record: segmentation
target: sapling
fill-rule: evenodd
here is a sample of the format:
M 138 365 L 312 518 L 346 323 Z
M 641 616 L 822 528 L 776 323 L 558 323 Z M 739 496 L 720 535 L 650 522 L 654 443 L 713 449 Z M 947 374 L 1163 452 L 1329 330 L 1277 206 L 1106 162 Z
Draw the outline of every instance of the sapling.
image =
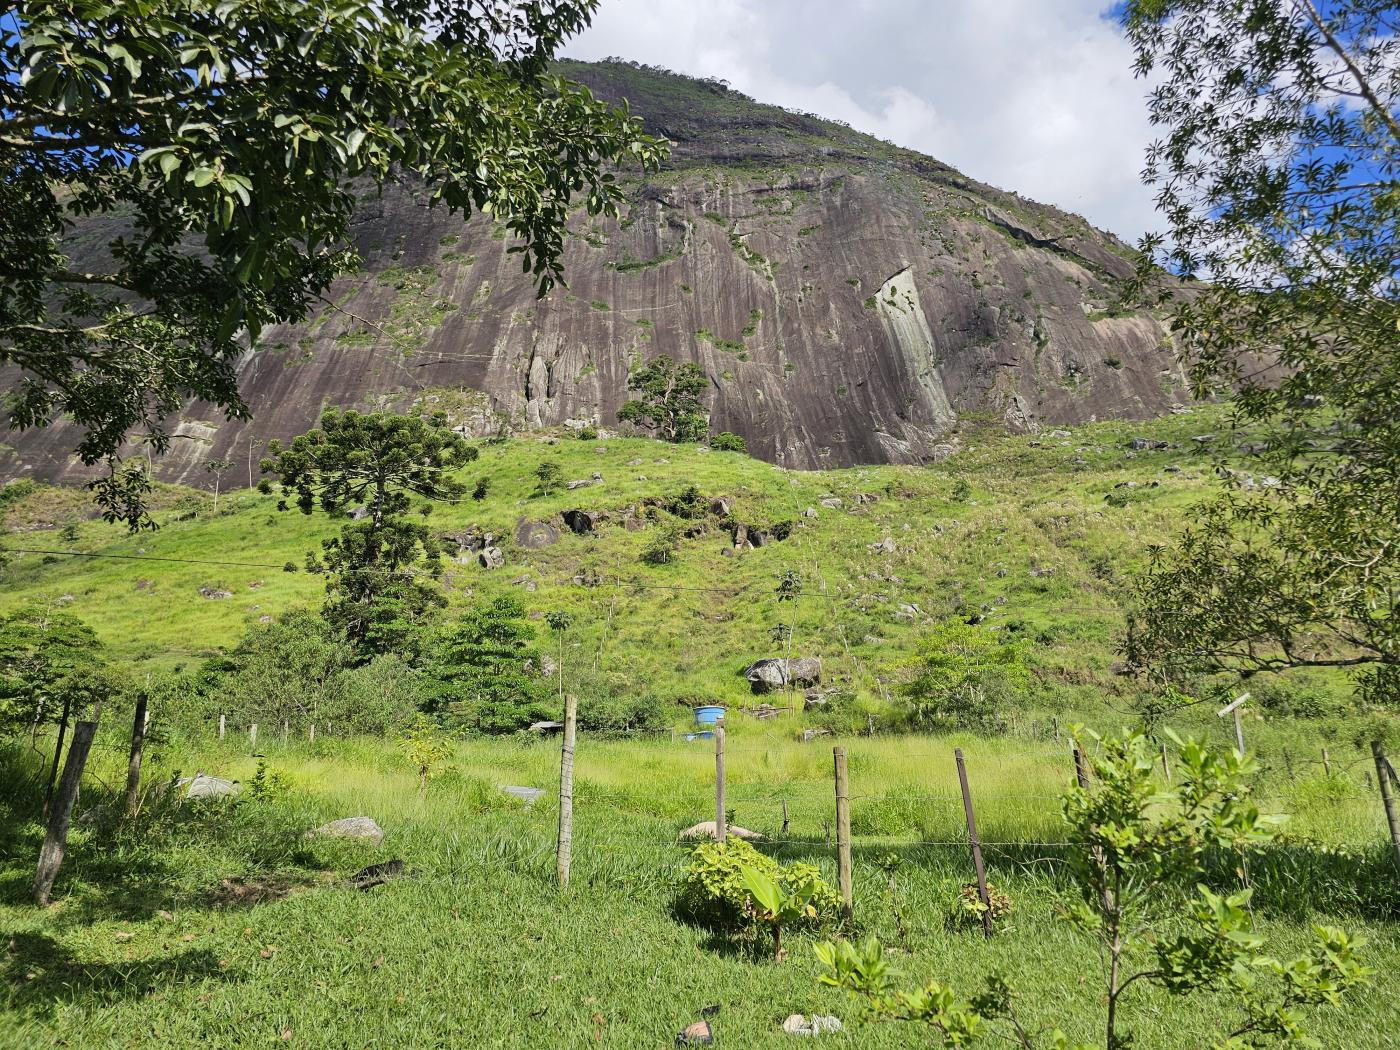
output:
M 1073 848 L 1069 868 L 1076 892 L 1061 908 L 1062 916 L 1094 942 L 1103 961 L 1105 1050 L 1119 1050 L 1132 1044 L 1121 1015 L 1134 984 L 1151 985 L 1180 997 L 1208 989 L 1233 1000 L 1239 1016 L 1232 1023 L 1218 1010 L 1222 1031 L 1212 1045 L 1230 1050 L 1304 1040 L 1304 1010 L 1338 1003 L 1348 990 L 1367 981 L 1370 973 L 1355 957 L 1363 942 L 1336 928 L 1315 927 L 1316 941 L 1309 952 L 1286 963 L 1263 955 L 1264 938 L 1252 929 L 1249 889 L 1216 891 L 1201 883 L 1208 853 L 1261 847 L 1275 838 L 1277 822 L 1262 816 L 1249 798 L 1253 760 L 1232 750 L 1215 751 L 1193 740 L 1178 741 L 1177 785 L 1164 789 L 1154 778 L 1157 750 L 1144 735 L 1101 739 L 1102 755 L 1093 761 L 1094 778 L 1065 794 L 1064 814 Z M 963 1046 L 986 1028 L 1028 1050 L 1041 1046 L 1066 1048 L 1072 1045 L 1060 1030 L 1027 1030 L 1016 1016 L 1011 986 L 994 976 L 983 993 L 965 1002 L 936 980 L 914 991 L 901 991 L 877 941 L 858 947 L 847 944 L 819 945 L 818 956 L 830 970 L 821 980 L 864 996 L 871 1013 L 878 1018 L 924 1023 L 942 1046 Z
M 816 918 L 817 912 L 813 902 L 819 888 L 815 880 L 809 878 L 789 888 L 781 882 L 752 867 L 744 867 L 740 875 L 748 895 L 748 902 L 755 918 L 769 926 L 773 936 L 774 962 L 781 962 L 787 956 L 782 944 L 782 928 L 805 918 Z
M 405 732 L 400 743 L 411 763 L 417 768 L 418 780 L 418 792 L 421 798 L 425 793 L 428 783 L 439 771 L 440 763 L 452 754 L 452 748 L 435 725 L 420 715 L 417 719 Z

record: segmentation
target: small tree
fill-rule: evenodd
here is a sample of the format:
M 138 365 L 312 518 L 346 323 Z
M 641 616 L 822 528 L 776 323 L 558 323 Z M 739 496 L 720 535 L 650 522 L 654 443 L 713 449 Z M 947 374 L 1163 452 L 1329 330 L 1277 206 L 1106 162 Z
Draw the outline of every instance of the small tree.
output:
M 654 565 L 662 565 L 670 563 L 680 548 L 680 530 L 673 525 L 657 529 L 640 556 L 644 562 Z
M 906 685 L 905 691 L 914 703 L 914 718 L 922 724 L 951 723 L 958 727 L 986 731 L 996 728 L 999 704 L 1014 689 L 1024 685 L 1029 678 L 1021 648 L 1017 643 L 1002 640 L 987 628 L 951 619 L 935 627 L 923 641 L 921 664 L 915 678 Z
M 552 715 L 551 692 L 546 681 L 538 672 L 542 660 L 535 646 L 535 630 L 525 617 L 525 609 L 515 597 L 500 596 L 469 611 L 459 622 L 439 631 L 431 647 L 431 657 L 425 668 L 430 710 L 442 712 L 458 720 L 465 728 L 488 733 L 511 732 Z
M 1261 955 L 1264 938 L 1251 929 L 1248 889 L 1220 894 L 1199 883 L 1209 851 L 1259 847 L 1274 838 L 1275 828 L 1249 800 L 1247 778 L 1254 770 L 1252 760 L 1228 751 L 1216 754 L 1193 740 L 1180 745 L 1177 786 L 1164 790 L 1154 781 L 1155 749 L 1142 734 L 1103 740 L 1103 756 L 1094 761 L 1095 782 L 1065 795 L 1064 812 L 1074 850 L 1069 868 L 1077 892 L 1061 912 L 1070 923 L 1096 943 L 1103 959 L 1106 1011 L 1103 1047 L 1118 1050 L 1131 1044 L 1121 1014 L 1127 991 L 1140 982 L 1183 997 L 1205 989 L 1228 993 L 1240 1013 L 1214 1045 L 1231 1049 L 1302 1040 L 1304 1009 L 1339 1003 L 1345 991 L 1366 981 L 1370 972 L 1354 958 L 1362 942 L 1335 928 L 1316 928 L 1316 945 L 1304 956 L 1285 962 Z M 994 975 L 983 992 L 965 1003 L 947 986 L 934 980 L 914 991 L 897 991 L 895 973 L 873 938 L 859 949 L 849 944 L 822 944 L 817 953 L 829 970 L 822 982 L 861 994 L 876 1017 L 927 1024 L 942 1046 L 962 1046 L 990 1026 L 1022 1048 L 1071 1046 L 1060 1031 L 1032 1032 L 1017 1018 L 1011 986 Z
M 363 517 L 344 526 L 339 536 L 322 542 L 326 569 L 330 571 L 325 617 L 367 654 L 401 648 L 433 608 L 446 604 L 439 589 L 422 582 L 421 575 L 435 576 L 439 570 L 437 542 L 425 523 L 410 519 L 414 495 L 432 501 L 457 498 L 464 488 L 449 472 L 476 458 L 478 452 L 448 427 L 444 414 L 425 418 L 397 414 L 326 410 L 318 427 L 294 439 L 287 448 L 273 440 L 262 463 L 263 473 L 278 476 L 283 497 L 295 495 L 297 508 L 309 515 L 317 508 L 337 518 L 361 505 Z M 417 508 L 425 516 L 431 508 L 430 501 Z M 308 558 L 309 568 L 321 568 L 313 556 Z M 277 506 L 287 510 L 285 498 Z
M 775 878 L 755 868 L 745 866 L 740 874 L 748 897 L 748 907 L 757 921 L 769 926 L 773 938 L 775 962 L 782 962 L 787 954 L 782 945 L 782 929 L 806 918 L 816 918 L 818 913 L 812 902 L 819 892 L 819 881 L 812 878 L 787 886 L 780 876 Z
M 669 357 L 659 356 L 633 372 L 628 379 L 628 389 L 639 396 L 626 402 L 618 413 L 618 419 L 652 431 L 663 440 L 675 443 L 703 441 L 708 425 L 708 416 L 700 399 L 709 381 L 699 365 L 691 363 L 678 365 Z
M 718 451 L 725 451 L 743 453 L 748 453 L 747 441 L 741 436 L 728 431 L 724 431 L 711 436 L 709 443 L 711 448 Z
M 562 468 L 558 462 L 553 460 L 545 460 L 540 463 L 536 469 L 535 474 L 537 481 L 537 494 L 547 496 L 559 490 L 563 484 Z
M 226 458 L 222 459 L 211 459 L 204 464 L 206 473 L 213 475 L 214 480 L 213 503 L 213 511 L 217 515 L 222 476 L 232 467 L 232 461 Z
M 452 754 L 452 748 L 435 724 L 421 715 L 404 732 L 400 742 L 407 758 L 416 769 L 418 780 L 418 791 L 420 798 L 425 794 L 429 781 L 438 773 L 440 764 Z

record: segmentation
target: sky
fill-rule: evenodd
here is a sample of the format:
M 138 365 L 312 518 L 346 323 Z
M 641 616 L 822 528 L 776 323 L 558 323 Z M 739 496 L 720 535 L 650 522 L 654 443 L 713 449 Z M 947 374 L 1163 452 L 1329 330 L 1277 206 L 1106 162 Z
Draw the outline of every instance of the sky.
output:
M 617 56 L 693 75 L 719 78 L 760 101 L 817 113 L 934 157 L 975 178 L 1078 213 L 1132 242 L 1156 225 L 1151 194 L 1139 181 L 1145 147 L 1153 136 L 1147 117 L 1144 81 L 1133 79 L 1133 53 L 1108 13 L 1106 0 L 603 0 L 591 27 L 563 49 L 568 58 L 590 59 Z

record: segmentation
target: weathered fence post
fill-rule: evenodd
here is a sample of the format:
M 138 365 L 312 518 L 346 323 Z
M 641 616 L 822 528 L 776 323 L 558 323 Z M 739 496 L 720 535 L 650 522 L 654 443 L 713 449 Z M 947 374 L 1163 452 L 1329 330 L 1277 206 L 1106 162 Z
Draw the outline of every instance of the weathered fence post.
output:
M 716 721 L 714 730 L 716 771 L 716 824 L 715 833 L 717 841 L 723 844 L 727 839 L 726 794 L 725 775 L 725 732 L 722 718 Z
M 309 724 L 308 731 L 308 741 L 314 743 L 316 730 L 315 723 L 313 722 Z
M 1087 790 L 1090 783 L 1086 756 L 1081 748 L 1076 744 L 1073 754 L 1077 784 L 1081 790 Z
M 844 747 L 835 747 L 833 751 L 835 772 L 836 825 L 839 887 L 843 900 L 843 908 L 847 920 L 853 919 L 852 863 L 850 833 L 850 807 L 847 758 Z
M 1400 870 L 1400 819 L 1397 815 L 1395 802 L 1390 781 L 1387 775 L 1387 761 L 1380 740 L 1372 740 L 1371 748 L 1376 769 L 1376 777 L 1379 787 L 1397 867 Z
M 148 696 L 144 689 L 137 693 L 127 776 L 125 803 L 125 815 L 128 819 L 136 817 L 139 800 L 140 774 L 143 758 L 143 749 L 148 723 Z
M 992 921 L 990 900 L 980 842 L 977 830 L 963 754 L 960 748 L 955 748 L 955 758 L 960 784 L 976 877 L 979 896 L 982 906 L 982 923 L 985 937 L 990 938 L 992 934 Z
M 249 727 L 249 732 L 250 748 L 255 750 L 257 745 L 257 737 L 258 723 L 251 723 Z
M 81 778 L 91 747 L 97 726 L 96 721 L 80 721 L 76 724 L 57 792 L 50 810 L 45 838 L 40 852 L 33 892 L 35 903 L 42 906 L 49 904 L 51 891 L 63 859 L 73 809 L 78 796 Z
M 1165 781 L 1169 787 L 1172 782 L 1167 748 L 1165 744 L 1161 744 L 1161 762 Z
M 282 719 L 282 742 L 285 747 L 288 740 L 289 732 L 289 721 L 286 719 Z
M 783 799 L 781 803 L 783 819 L 780 835 L 786 837 L 789 831 L 789 817 L 787 800 Z
M 1322 762 L 1325 776 L 1330 778 L 1331 774 L 1330 755 L 1327 747 L 1321 747 Z
M 557 871 L 561 888 L 567 888 L 571 869 L 572 826 L 573 820 L 573 778 L 576 732 L 577 698 L 573 695 L 568 695 L 565 705 L 559 793 L 559 813 L 557 851 Z
M 221 742 L 225 739 L 226 727 L 226 715 L 221 713 L 219 716 L 218 729 L 218 738 Z

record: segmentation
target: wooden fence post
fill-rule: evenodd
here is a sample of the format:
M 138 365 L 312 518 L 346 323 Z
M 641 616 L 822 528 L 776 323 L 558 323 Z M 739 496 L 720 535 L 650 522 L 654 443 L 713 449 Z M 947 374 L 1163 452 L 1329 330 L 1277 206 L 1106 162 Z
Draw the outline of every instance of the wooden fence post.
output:
M 960 784 L 977 883 L 979 898 L 983 907 L 982 920 L 985 937 L 990 938 L 992 934 L 992 920 L 989 893 L 986 880 L 984 864 L 977 830 L 963 754 L 960 748 L 955 748 L 955 758 Z
M 45 838 L 40 852 L 33 892 L 35 903 L 42 906 L 49 904 L 51 891 L 63 859 L 73 809 L 78 796 L 81 778 L 91 747 L 97 726 L 96 721 L 80 721 L 76 724 L 57 792 L 50 810 Z
M 783 820 L 780 834 L 784 837 L 788 836 L 789 828 L 789 817 L 787 800 L 783 799 L 781 803 L 782 807 Z
M 726 794 L 725 775 L 725 732 L 722 718 L 715 723 L 714 737 L 715 742 L 716 776 L 716 824 L 715 833 L 717 841 L 723 844 L 727 839 Z
M 1397 867 L 1400 870 L 1400 819 L 1397 815 L 1395 802 L 1390 781 L 1387 775 L 1387 761 L 1380 740 L 1372 740 L 1371 748 L 1376 769 L 1376 777 L 1379 787 Z
M 129 819 L 136 817 L 139 800 L 140 774 L 143 758 L 143 749 L 148 723 L 148 695 L 143 689 L 137 693 L 126 786 L 125 809 L 125 816 Z
M 257 745 L 257 737 L 258 723 L 251 723 L 249 729 L 250 748 L 255 750 Z
M 1321 750 L 1323 768 L 1325 776 L 1330 778 L 1331 774 L 1330 755 L 1327 747 L 1323 746 Z
M 289 732 L 289 721 L 286 719 L 282 719 L 282 742 L 285 747 L 288 740 Z
M 561 888 L 567 888 L 571 869 L 572 828 L 573 820 L 573 778 L 576 732 L 577 698 L 572 694 L 567 697 L 565 705 L 559 795 L 559 815 L 557 849 L 557 871 Z
M 1161 762 L 1165 780 L 1169 787 L 1172 782 L 1168 754 L 1166 744 L 1161 744 Z
M 314 722 L 309 724 L 308 731 L 308 741 L 314 743 L 316 727 Z
M 838 861 L 838 878 L 845 916 L 848 921 L 853 919 L 853 897 L 850 822 L 850 806 L 847 757 L 844 747 L 835 747 L 833 751 L 835 774 L 836 826 Z
M 1073 754 L 1077 784 L 1081 790 L 1087 790 L 1090 783 L 1086 756 L 1081 748 L 1076 745 Z
M 219 716 L 218 729 L 218 738 L 221 742 L 225 739 L 226 727 L 226 715 L 221 713 Z

